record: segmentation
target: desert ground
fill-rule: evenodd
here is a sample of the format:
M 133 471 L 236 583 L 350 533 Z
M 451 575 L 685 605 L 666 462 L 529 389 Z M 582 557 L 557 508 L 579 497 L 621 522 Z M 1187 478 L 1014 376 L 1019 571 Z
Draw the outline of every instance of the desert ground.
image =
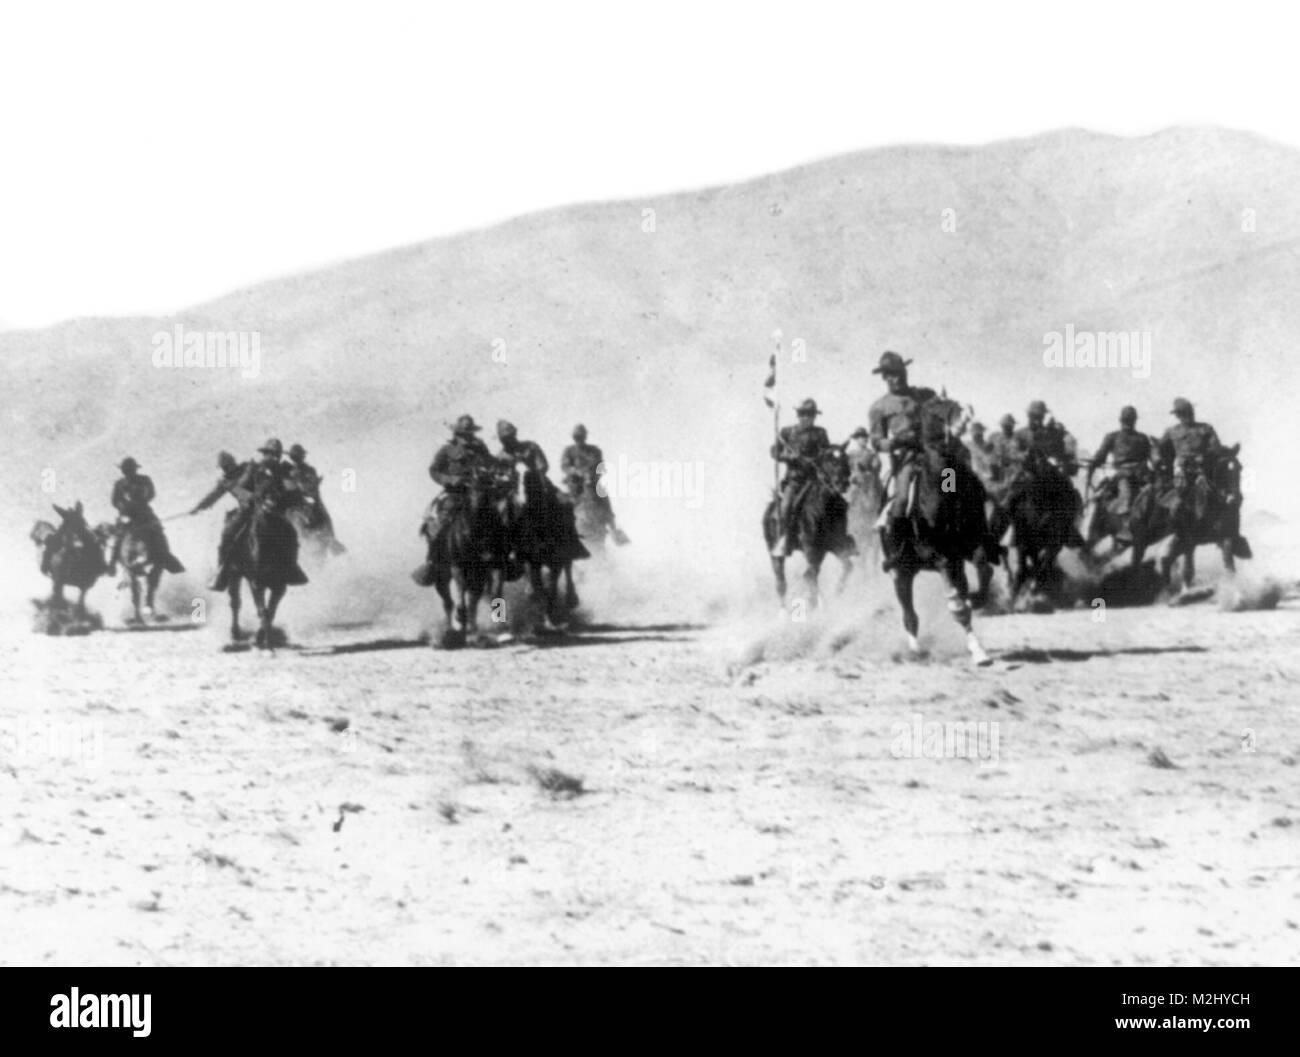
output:
M 33 635 L 26 613 L 10 611 L 0 645 L 0 729 L 10 732 L 0 773 L 9 807 L 0 832 L 0 948 L 8 965 L 395 964 L 1294 964 L 1300 960 L 1300 735 L 1296 724 L 1300 606 L 1291 598 L 1269 611 L 1233 611 L 1221 604 L 977 618 L 994 666 L 970 668 L 932 576 L 919 582 L 928 657 L 908 660 L 887 587 L 878 575 L 852 580 L 845 595 L 805 621 L 780 619 L 756 593 L 750 610 L 689 619 L 645 596 L 586 615 L 586 626 L 486 649 L 434 650 L 414 623 L 303 624 L 291 593 L 283 611 L 290 644 L 272 654 L 223 652 L 224 609 L 199 626 L 180 613 L 160 631 L 125 632 L 116 607 L 106 605 L 107 629 L 81 638 Z M 902 734 L 928 723 L 986 723 L 976 759 L 927 753 Z

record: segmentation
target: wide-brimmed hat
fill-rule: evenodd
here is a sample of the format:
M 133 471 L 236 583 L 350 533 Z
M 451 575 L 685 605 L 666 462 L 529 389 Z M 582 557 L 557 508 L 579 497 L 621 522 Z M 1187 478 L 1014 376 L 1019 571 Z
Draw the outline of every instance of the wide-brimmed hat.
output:
M 291 458 L 297 459 L 305 457 L 307 453 L 304 447 L 300 444 L 295 443 L 295 444 L 291 446 L 288 453 Z
M 1121 421 L 1136 420 L 1138 416 L 1136 409 L 1130 405 L 1126 405 L 1121 410 L 1119 416 Z
M 132 457 L 128 456 L 122 460 L 118 468 L 124 471 L 138 469 L 140 464 Z
M 506 420 L 502 419 L 497 422 L 496 428 L 498 436 L 501 437 L 516 434 L 517 430 L 513 423 Z
M 1016 421 L 1013 415 L 1007 412 L 1000 420 L 1000 426 L 1014 426 Z
M 265 444 L 257 450 L 261 453 L 270 454 L 280 458 L 283 454 L 283 446 L 280 440 L 276 438 L 272 438 L 267 440 Z
M 587 437 L 587 429 L 583 423 L 577 423 L 572 432 L 573 439 L 579 439 Z
M 878 365 L 871 373 L 876 374 L 900 374 L 904 372 L 907 366 L 911 364 L 912 360 L 904 360 L 900 354 L 892 351 L 886 351 L 881 354 Z
M 463 433 L 471 433 L 480 431 L 482 427 L 478 426 L 474 421 L 471 415 L 465 414 L 457 418 L 453 427 L 453 432 L 458 434 Z
M 812 398 L 808 398 L 798 405 L 795 410 L 797 415 L 809 415 L 816 416 L 821 414 L 815 402 Z
M 1193 404 L 1185 398 L 1179 397 L 1174 400 L 1172 409 L 1170 413 L 1175 414 L 1183 413 L 1194 414 Z
M 1048 408 L 1044 401 L 1040 400 L 1034 400 L 1028 405 L 1027 412 L 1027 416 L 1042 416 L 1048 414 Z

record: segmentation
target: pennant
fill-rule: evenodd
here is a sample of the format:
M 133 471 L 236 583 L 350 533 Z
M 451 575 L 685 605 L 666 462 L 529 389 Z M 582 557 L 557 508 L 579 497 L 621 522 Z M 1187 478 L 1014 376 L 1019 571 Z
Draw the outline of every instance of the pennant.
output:
M 777 359 L 775 353 L 770 356 L 769 367 L 769 372 L 764 384 L 765 391 L 764 396 L 764 401 L 769 408 L 775 408 L 775 403 L 776 369 Z

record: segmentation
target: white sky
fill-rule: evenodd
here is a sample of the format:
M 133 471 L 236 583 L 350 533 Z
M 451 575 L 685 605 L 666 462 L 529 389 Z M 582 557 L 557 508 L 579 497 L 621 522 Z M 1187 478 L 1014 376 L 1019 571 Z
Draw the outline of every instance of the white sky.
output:
M 0 8 L 0 328 L 39 326 L 74 316 L 166 313 L 263 279 L 571 202 L 645 195 L 753 177 L 833 154 L 902 142 L 976 143 L 1070 126 L 1135 135 L 1182 123 L 1228 125 L 1300 145 L 1295 27 L 1281 4 L 1007 3 L 776 4 L 687 2 L 379 3 L 10 3 Z

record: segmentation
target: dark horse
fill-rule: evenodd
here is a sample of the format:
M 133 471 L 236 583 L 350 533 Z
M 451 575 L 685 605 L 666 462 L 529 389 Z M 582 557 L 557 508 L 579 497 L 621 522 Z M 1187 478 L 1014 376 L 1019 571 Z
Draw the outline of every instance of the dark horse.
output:
M 935 397 L 922 410 L 921 448 L 907 455 L 913 470 L 910 494 L 904 501 L 905 517 L 892 517 L 892 501 L 881 515 L 884 521 L 883 546 L 889 560 L 910 651 L 915 655 L 923 653 L 918 639 L 919 619 L 914 606 L 913 590 L 915 576 L 922 571 L 939 571 L 946 580 L 949 612 L 965 632 L 967 650 L 977 665 L 992 663 L 973 630 L 965 561 L 982 565 L 999 560 L 1000 550 L 987 525 L 984 487 L 958 451 L 957 431 L 962 409 L 955 401 Z
M 35 523 L 30 537 L 43 550 L 42 571 L 52 579 L 51 611 L 61 611 L 65 604 L 63 593 L 65 585 L 75 588 L 80 592 L 74 613 L 83 620 L 87 616 L 85 604 L 86 592 L 107 571 L 102 550 L 104 540 L 92 533 L 86 522 L 82 503 L 78 501 L 72 509 L 53 506 L 62 523 L 56 528 L 43 520 Z
M 807 564 L 803 574 L 810 607 L 815 608 L 819 603 L 818 584 L 820 569 L 827 554 L 834 554 L 842 563 L 841 588 L 852 569 L 852 558 L 858 554 L 856 542 L 848 530 L 849 505 L 845 495 L 850 486 L 850 463 L 843 446 L 831 446 L 811 469 L 813 473 L 795 507 L 788 530 L 789 549 L 803 552 Z M 765 510 L 762 521 L 763 534 L 770 553 L 778 537 L 778 496 L 774 496 Z M 770 555 L 777 591 L 783 606 L 786 595 L 785 557 Z
M 298 539 L 293 527 L 271 498 L 254 501 L 250 510 L 240 513 L 245 520 L 231 542 L 227 568 L 231 616 L 231 639 L 236 643 L 245 637 L 239 626 L 241 581 L 247 581 L 258 615 L 258 627 L 254 642 L 259 649 L 274 649 L 274 622 L 278 607 L 288 587 L 306 584 L 309 580 L 298 564 Z
M 119 556 L 123 568 L 129 579 L 134 615 L 128 624 L 143 625 L 145 618 L 163 620 L 167 618 L 156 616 L 154 607 L 156 592 L 164 571 L 176 573 L 184 572 L 184 567 L 168 552 L 161 534 L 161 526 L 156 522 L 142 524 L 129 524 L 121 527 L 122 539 Z M 113 526 L 106 524 L 98 527 L 96 533 L 112 534 Z M 143 611 L 141 604 L 143 594 Z
M 445 495 L 434 503 L 440 510 L 436 518 L 431 512 L 421 525 L 420 534 L 428 540 L 427 561 L 412 576 L 422 586 L 435 586 L 442 602 L 446 619 L 444 645 L 458 645 L 478 636 L 477 610 L 484 593 L 490 589 L 499 589 L 504 579 L 508 556 L 508 544 L 501 506 L 509 493 L 510 481 L 504 474 L 483 470 L 463 489 Z
M 572 566 L 574 561 L 590 557 L 590 553 L 579 538 L 573 506 L 563 501 L 554 487 L 545 477 L 534 470 L 527 470 L 522 477 L 523 502 L 515 507 L 509 530 L 517 557 L 525 564 L 534 598 L 542 600 L 546 621 L 556 625 L 565 623 L 569 613 L 581 604 L 573 582 Z M 562 606 L 559 589 L 561 576 L 565 584 Z
M 1200 545 L 1215 545 L 1220 548 L 1225 571 L 1235 573 L 1235 558 L 1249 559 L 1252 555 L 1247 540 L 1240 535 L 1241 489 L 1240 444 L 1208 456 L 1203 466 L 1191 469 L 1181 484 L 1147 485 L 1135 499 L 1130 527 L 1133 538 L 1133 566 L 1140 565 L 1148 547 L 1166 536 L 1174 538 L 1160 565 L 1161 575 L 1167 585 L 1171 585 L 1173 568 L 1181 555 L 1183 561 L 1181 593 L 1189 592 L 1195 579 L 1194 551 Z
M 1026 456 L 1019 483 L 1011 488 L 1005 515 L 1013 527 L 1017 558 L 1015 571 L 1011 576 L 1011 594 L 1013 602 L 1028 583 L 1038 592 L 1050 595 L 1059 584 L 1060 572 L 1056 563 L 1061 550 L 1068 546 L 1077 546 L 1081 541 L 1075 527 L 1081 501 L 1069 477 L 1037 450 L 1031 450 Z

